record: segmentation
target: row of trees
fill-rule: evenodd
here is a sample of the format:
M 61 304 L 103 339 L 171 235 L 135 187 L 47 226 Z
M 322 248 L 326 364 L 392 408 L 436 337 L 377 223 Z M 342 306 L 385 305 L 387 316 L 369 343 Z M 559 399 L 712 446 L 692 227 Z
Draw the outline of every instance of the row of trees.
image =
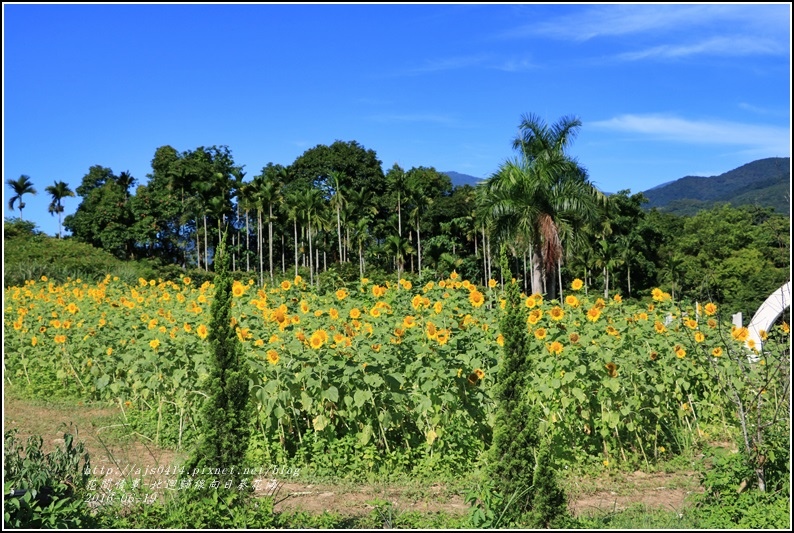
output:
M 514 271 L 523 272 L 523 290 L 559 296 L 565 279 L 582 278 L 587 286 L 632 297 L 664 283 L 677 296 L 732 300 L 751 306 L 788 277 L 788 220 L 763 208 L 721 208 L 688 218 L 643 211 L 644 195 L 622 191 L 607 197 L 592 185 L 583 167 L 567 152 L 582 123 L 574 117 L 564 117 L 550 126 L 534 115 L 524 115 L 513 146 L 516 155 L 506 160 L 490 178 L 476 187 L 453 187 L 448 176 L 426 166 L 406 170 L 395 164 L 384 173 L 377 155 L 354 141 L 320 145 L 306 151 L 288 166 L 270 163 L 248 182 L 242 166 L 236 164 L 228 147 L 202 147 L 180 153 L 169 145 L 157 148 L 146 183 L 139 185 L 127 171 L 116 176 L 110 168 L 93 165 L 75 192 L 82 200 L 76 212 L 63 221 L 75 238 L 111 252 L 123 259 L 157 258 L 164 263 L 209 270 L 223 224 L 229 222 L 233 269 L 259 273 L 261 283 L 303 269 L 314 284 L 318 274 L 333 267 L 342 277 L 364 276 L 374 269 L 402 276 L 408 271 L 421 277 L 427 267 L 445 274 L 453 270 L 482 283 L 501 276 L 499 265 L 492 265 L 492 252 L 502 243 L 509 245 Z M 61 199 L 74 194 L 64 182 L 57 182 L 46 190 L 52 197 L 50 214 L 62 214 Z M 29 177 L 8 181 L 22 216 L 23 194 L 36 194 Z

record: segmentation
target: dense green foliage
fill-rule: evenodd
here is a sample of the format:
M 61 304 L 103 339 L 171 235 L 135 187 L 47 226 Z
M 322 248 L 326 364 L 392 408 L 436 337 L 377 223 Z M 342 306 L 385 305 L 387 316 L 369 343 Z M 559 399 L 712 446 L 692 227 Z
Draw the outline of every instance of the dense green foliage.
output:
M 548 442 L 542 442 L 539 436 L 540 406 L 531 404 L 526 394 L 530 367 L 535 363 L 530 347 L 526 325 L 527 319 L 527 309 L 521 300 L 517 283 L 513 281 L 508 283 L 506 294 L 506 311 L 501 320 L 501 331 L 504 338 L 504 354 L 497 379 L 495 398 L 497 405 L 494 426 L 493 443 L 490 451 L 489 480 L 497 490 L 502 508 L 498 522 L 485 519 L 491 511 L 486 502 L 480 502 L 485 508 L 478 517 L 484 522 L 479 526 L 496 527 L 500 525 L 540 527 L 554 527 L 567 514 L 565 493 L 557 486 L 555 472 L 551 464 Z M 503 269 L 508 271 L 506 254 L 503 248 L 502 255 Z
M 252 412 L 249 397 L 249 373 L 242 347 L 237 338 L 232 311 L 232 279 L 229 273 L 230 258 L 223 238 L 218 249 L 216 288 L 211 310 L 211 320 L 209 328 L 209 342 L 212 355 L 206 385 L 207 400 L 203 404 L 198 425 L 199 433 L 198 440 L 190 457 L 185 464 L 186 478 L 192 482 L 192 488 L 203 496 L 211 494 L 218 498 L 217 490 L 210 490 L 210 479 L 224 485 L 230 480 L 234 485 L 251 480 L 241 476 L 245 464 L 252 424 Z M 236 489 L 231 492 L 232 496 L 246 497 L 249 491 Z M 206 483 L 202 488 L 196 486 L 199 481 Z M 231 501 L 237 502 L 239 498 L 234 497 Z M 212 472 L 220 469 L 220 474 Z
M 756 205 L 739 207 L 711 203 L 690 217 L 650 210 L 648 198 L 667 188 L 634 194 L 622 190 L 595 206 L 585 171 L 566 151 L 579 123 L 569 116 L 549 127 L 531 114 L 522 121 L 518 157 L 505 162 L 495 174 L 475 187 L 453 187 L 448 176 L 430 167 L 401 168 L 396 163 L 385 173 L 375 152 L 351 141 L 311 147 L 288 166 L 270 163 L 248 182 L 228 147 L 205 147 L 179 152 L 169 145 L 157 148 L 146 181 L 133 190 L 137 180 L 126 172 L 118 174 L 100 165 L 92 166 L 75 191 L 81 200 L 76 212 L 64 218 L 73 239 L 93 245 L 120 259 L 146 260 L 140 275 L 177 279 L 176 268 L 195 279 L 205 279 L 196 271 L 210 272 L 222 222 L 230 224 L 231 270 L 257 277 L 260 284 L 302 273 L 313 286 L 330 277 L 349 282 L 361 277 L 412 273 L 421 277 L 428 268 L 442 276 L 454 271 L 481 284 L 501 274 L 492 252 L 502 243 L 509 245 L 512 268 L 521 274 L 524 291 L 551 295 L 577 277 L 584 280 L 586 288 L 631 298 L 645 298 L 655 286 L 668 287 L 673 297 L 715 301 L 726 309 L 751 314 L 768 294 L 788 279 L 790 244 L 789 218 Z M 6 285 L 45 275 L 58 280 L 65 261 L 51 253 L 50 272 L 44 271 L 45 259 L 6 254 Z M 753 180 L 774 179 L 784 166 L 778 159 L 759 161 L 726 174 L 719 187 L 737 194 Z M 57 183 L 46 188 L 52 197 L 50 212 L 61 217 L 60 199 L 72 192 Z M 18 187 L 20 200 L 33 185 L 29 178 Z
M 85 452 L 83 443 L 74 441 L 75 435 L 65 433 L 63 447 L 58 446 L 54 451 L 45 454 L 42 449 L 43 441 L 40 436 L 31 436 L 25 445 L 17 441 L 15 429 L 4 432 L 4 528 L 82 528 L 95 526 L 95 520 L 84 501 L 88 491 L 91 468 L 89 455 Z
M 151 273 L 151 269 L 144 270 L 141 265 L 122 262 L 107 252 L 85 243 L 70 239 L 62 240 L 49 237 L 35 231 L 33 224 L 17 220 L 6 220 L 4 228 L 4 286 L 22 285 L 26 280 L 37 279 L 43 275 L 55 281 L 66 281 L 67 278 L 93 280 L 102 279 L 107 273 L 122 274 L 126 271 L 130 271 L 134 274 L 129 277 L 123 276 L 131 281 L 139 276 L 139 272 L 144 275 Z

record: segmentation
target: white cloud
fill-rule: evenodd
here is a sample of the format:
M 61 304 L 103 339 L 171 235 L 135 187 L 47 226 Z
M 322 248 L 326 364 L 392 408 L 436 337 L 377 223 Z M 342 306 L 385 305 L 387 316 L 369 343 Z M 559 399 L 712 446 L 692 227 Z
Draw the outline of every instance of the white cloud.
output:
M 784 156 L 790 153 L 791 142 L 789 129 L 781 127 L 722 121 L 698 121 L 657 114 L 641 115 L 626 114 L 602 121 L 589 122 L 587 126 L 614 131 L 638 134 L 662 140 L 694 144 L 707 144 L 740 146 L 749 151 L 757 153 L 766 153 Z
M 424 65 L 408 68 L 395 72 L 394 75 L 400 76 L 432 73 L 471 68 L 476 68 L 498 70 L 508 72 L 519 72 L 529 70 L 536 67 L 528 58 L 520 58 L 500 59 L 484 54 L 479 55 L 430 60 L 426 61 Z
M 499 64 L 496 64 L 490 68 L 507 72 L 520 72 L 530 70 L 535 68 L 538 66 L 528 59 L 518 59 L 516 60 L 507 60 Z
M 772 109 L 758 106 L 744 102 L 742 102 L 737 105 L 740 109 L 761 115 L 769 115 L 783 117 L 788 117 L 789 115 L 788 111 L 784 111 L 779 109 Z
M 481 54 L 480 55 L 460 57 L 456 57 L 438 60 L 432 60 L 428 61 L 423 65 L 402 70 L 397 74 L 406 75 L 411 75 L 436 72 L 461 69 L 482 65 L 488 58 Z
M 787 4 L 770 5 L 712 4 L 690 5 L 686 4 L 644 5 L 609 5 L 585 8 L 570 13 L 565 16 L 542 22 L 536 21 L 505 33 L 505 37 L 524 37 L 536 35 L 568 40 L 583 41 L 599 37 L 615 36 L 653 32 L 657 33 L 676 32 L 696 27 L 714 27 L 718 32 L 735 26 L 751 34 L 788 36 L 791 11 Z
M 387 123 L 432 123 L 446 125 L 454 125 L 456 120 L 446 115 L 428 114 L 412 114 L 387 114 L 373 115 L 368 118 L 371 120 Z
M 694 55 L 746 56 L 751 55 L 781 55 L 787 53 L 787 48 L 780 43 L 767 39 L 760 39 L 745 37 L 717 37 L 691 44 L 663 45 L 635 52 L 630 52 L 617 55 L 618 59 L 633 61 L 649 58 L 679 58 Z

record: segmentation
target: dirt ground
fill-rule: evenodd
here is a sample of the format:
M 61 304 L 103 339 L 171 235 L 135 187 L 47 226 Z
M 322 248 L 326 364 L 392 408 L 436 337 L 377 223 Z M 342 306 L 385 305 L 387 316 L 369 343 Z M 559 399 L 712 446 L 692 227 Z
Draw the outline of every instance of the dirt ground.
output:
M 141 438 L 119 438 L 120 412 L 117 408 L 102 408 L 93 406 L 56 404 L 10 398 L 4 394 L 4 431 L 17 427 L 19 440 L 26 441 L 28 436 L 34 434 L 43 436 L 45 452 L 63 443 L 63 433 L 77 431 L 77 440 L 82 440 L 90 454 L 92 469 L 100 474 L 111 469 L 158 467 L 179 464 L 184 458 L 184 454 L 161 449 Z M 314 483 L 304 480 L 265 475 L 256 492 L 262 496 L 273 494 L 277 500 L 276 510 L 301 510 L 312 513 L 333 512 L 348 516 L 369 514 L 377 501 L 391 502 L 400 511 L 439 512 L 462 515 L 468 511 L 463 496 L 439 483 L 421 486 L 390 484 L 357 484 L 349 481 Z M 606 474 L 596 479 L 565 480 L 571 510 L 577 515 L 618 510 L 639 504 L 651 509 L 681 510 L 686 504 L 687 495 L 700 490 L 695 472 L 649 473 L 638 471 L 632 473 Z M 155 473 L 150 478 L 168 482 L 167 473 Z

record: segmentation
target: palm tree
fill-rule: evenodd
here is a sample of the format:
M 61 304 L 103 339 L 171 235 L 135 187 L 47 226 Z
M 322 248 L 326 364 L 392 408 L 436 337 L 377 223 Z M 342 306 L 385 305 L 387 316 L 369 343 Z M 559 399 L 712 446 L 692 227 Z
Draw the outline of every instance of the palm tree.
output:
M 420 191 L 415 191 L 409 196 L 414 207 L 410 214 L 410 216 L 413 220 L 417 237 L 417 246 L 418 270 L 421 280 L 422 274 L 422 261 L 421 244 L 420 225 L 423 209 L 432 203 L 432 198 L 426 196 Z
M 364 245 L 369 238 L 369 234 L 368 229 L 371 223 L 371 218 L 365 215 L 358 219 L 353 225 L 353 237 L 358 245 L 360 276 L 362 278 L 364 277 L 365 267 L 363 249 Z
M 19 201 L 18 207 L 20 212 L 20 219 L 24 220 L 23 217 L 23 210 L 26 204 L 22 201 L 23 195 L 28 194 L 36 195 L 37 193 L 36 189 L 34 188 L 29 176 L 25 175 L 21 175 L 19 179 L 15 180 L 8 178 L 7 183 L 12 189 L 14 193 L 9 202 L 9 208 L 13 211 L 15 202 Z
M 401 215 L 402 199 L 406 185 L 406 174 L 400 166 L 396 162 L 386 175 L 387 179 L 392 180 L 397 194 L 398 236 L 402 237 L 402 217 Z
M 331 206 L 336 210 L 337 228 L 339 263 L 344 262 L 342 247 L 341 216 L 341 211 L 346 202 L 346 200 L 342 194 L 341 179 L 343 176 L 342 172 L 332 171 L 329 174 L 333 188 L 333 195 L 331 199 Z
M 120 187 L 124 190 L 125 198 L 129 199 L 130 195 L 129 189 L 134 186 L 137 180 L 131 175 L 129 171 L 125 171 L 120 173 L 116 180 Z
M 323 207 L 323 200 L 321 190 L 312 188 L 303 192 L 301 199 L 301 208 L 307 221 L 307 228 L 309 248 L 309 258 L 310 284 L 313 285 L 313 279 L 314 269 L 318 266 L 313 264 L 313 259 L 312 218 L 315 217 L 315 225 L 318 231 L 322 221 L 318 220 L 322 214 L 320 212 Z
M 674 302 L 675 300 L 675 290 L 676 280 L 679 279 L 683 269 L 684 262 L 680 255 L 670 251 L 664 262 L 664 269 L 662 273 L 663 279 L 671 281 L 671 297 Z
M 251 209 L 256 207 L 255 199 L 254 197 L 255 191 L 253 182 L 241 183 L 238 192 L 238 205 L 243 211 L 245 219 L 245 228 L 246 272 L 250 272 L 250 227 L 249 229 L 250 218 L 249 214 Z
M 550 127 L 533 114 L 522 116 L 519 135 L 514 142 L 514 147 L 520 151 L 519 156 L 505 162 L 486 184 L 491 194 L 486 197 L 486 204 L 492 213 L 496 230 L 504 237 L 516 239 L 520 248 L 528 247 L 531 251 L 533 292 L 542 292 L 542 278 L 545 274 L 553 298 L 555 281 L 553 274 L 560 265 L 563 254 L 561 226 L 565 224 L 574 227 L 579 225 L 578 219 L 585 220 L 595 218 L 597 202 L 605 200 L 605 196 L 590 183 L 584 169 L 564 152 L 582 123 L 576 118 L 564 117 Z
M 299 218 L 301 218 L 301 196 L 300 191 L 295 190 L 287 193 L 284 197 L 284 203 L 282 204 L 287 212 L 288 219 L 293 221 L 294 237 L 294 261 L 295 275 L 297 278 L 298 272 L 298 257 L 299 245 L 297 227 Z
M 398 283 L 401 279 L 405 256 L 411 254 L 413 250 L 407 239 L 403 238 L 398 235 L 389 235 L 384 242 L 387 253 L 395 257 L 397 263 L 398 277 Z
M 61 214 L 63 213 L 64 209 L 61 202 L 64 197 L 74 197 L 75 193 L 71 190 L 66 182 L 62 181 L 56 181 L 53 185 L 45 187 L 45 191 L 51 195 L 52 199 L 48 210 L 52 214 L 58 213 L 59 218 L 59 239 L 62 239 L 62 225 Z
M 619 253 L 622 260 L 626 267 L 627 271 L 628 295 L 631 299 L 631 279 L 630 275 L 632 262 L 636 253 L 635 247 L 641 243 L 636 233 L 631 233 L 618 238 L 620 249 Z
M 281 190 L 284 173 L 278 169 L 273 170 L 266 167 L 259 176 L 255 177 L 254 182 L 256 202 L 257 208 L 261 218 L 261 213 L 267 210 L 268 234 L 269 266 L 270 279 L 272 284 L 274 278 L 273 245 L 273 225 L 275 218 L 273 213 L 274 205 L 278 204 L 281 200 Z M 262 264 L 263 250 L 260 237 L 260 270 L 262 270 Z

